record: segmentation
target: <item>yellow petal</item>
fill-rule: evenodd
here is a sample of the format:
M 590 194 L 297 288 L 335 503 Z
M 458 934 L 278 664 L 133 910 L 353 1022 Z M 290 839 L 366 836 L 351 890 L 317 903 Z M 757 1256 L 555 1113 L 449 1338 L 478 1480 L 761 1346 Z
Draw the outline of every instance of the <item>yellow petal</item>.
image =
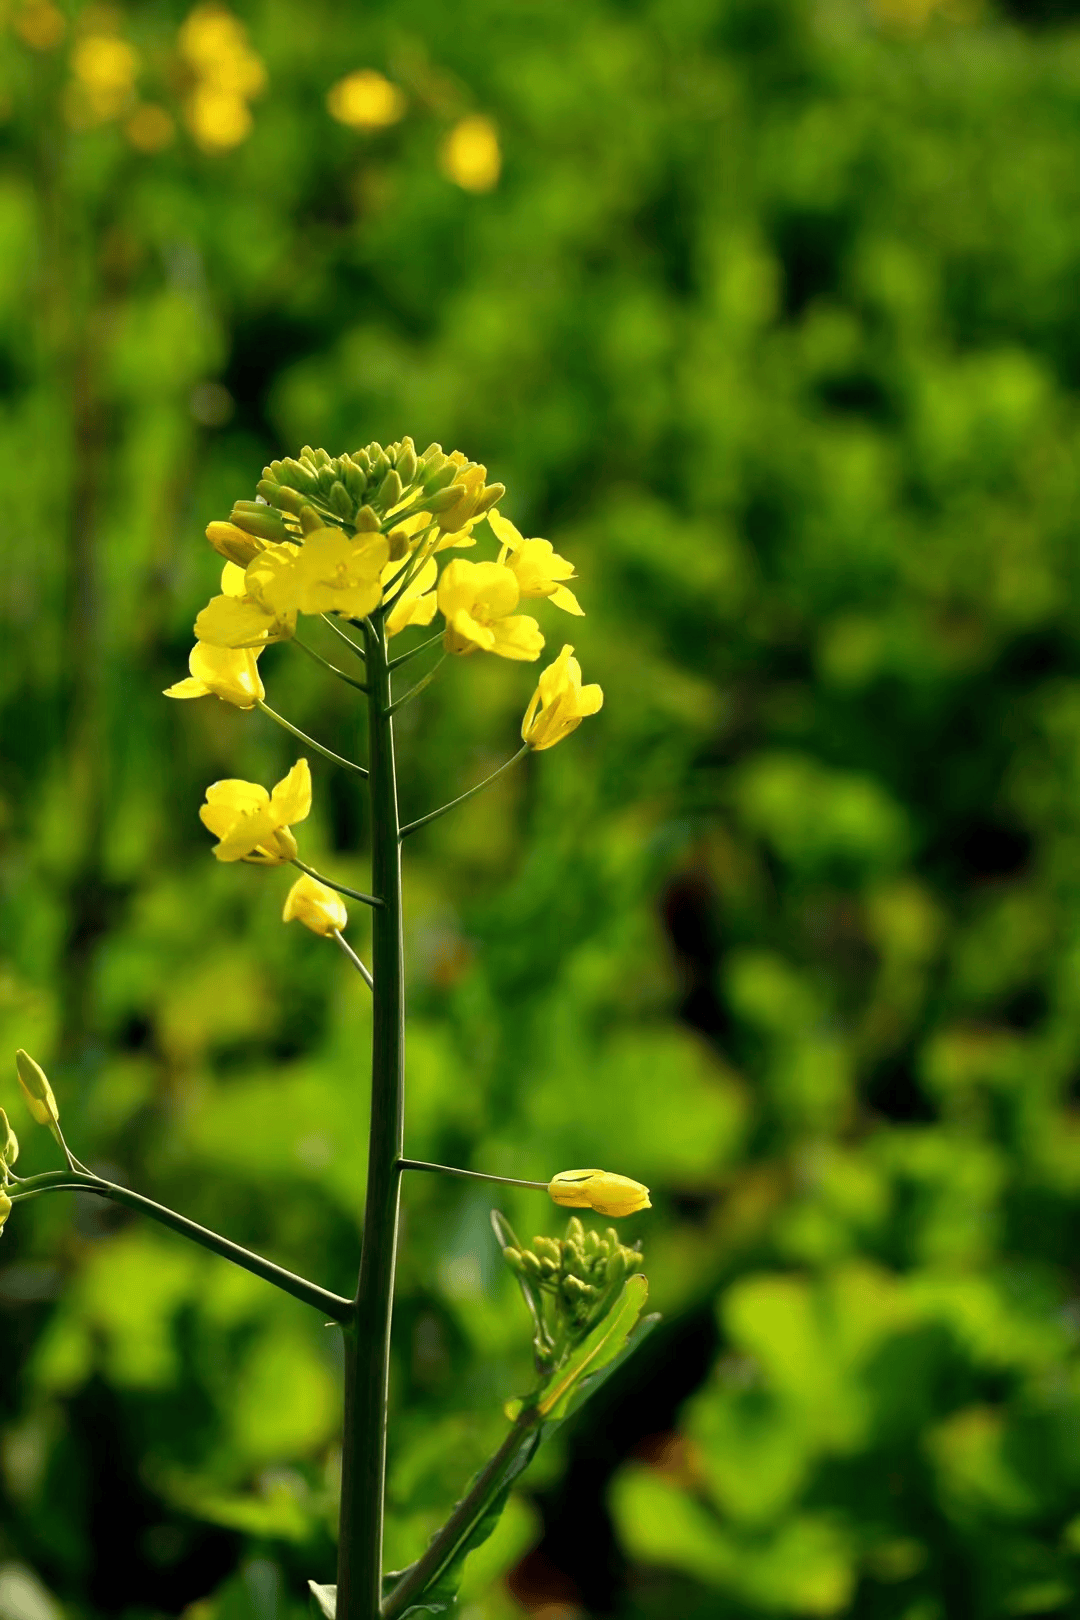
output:
M 306 819 L 310 812 L 312 800 L 312 788 L 310 771 L 306 758 L 300 758 L 285 777 L 274 788 L 270 798 L 270 809 L 277 826 L 287 826 Z
M 584 612 L 573 592 L 563 584 L 556 584 L 550 595 L 549 600 L 556 606 L 576 616 L 584 616 Z
M 163 695 L 176 699 L 192 699 L 210 695 L 209 688 L 194 678 L 188 677 L 176 683 L 169 688 L 164 689 Z
M 329 936 L 345 928 L 348 920 L 347 911 L 341 896 L 309 875 L 304 875 L 293 884 L 287 895 L 282 915 L 284 921 L 298 920 L 317 935 Z
M 544 638 L 535 619 L 525 614 L 496 619 L 490 624 L 495 639 L 491 649 L 498 656 L 518 661 L 532 661 L 538 658 L 545 644 Z

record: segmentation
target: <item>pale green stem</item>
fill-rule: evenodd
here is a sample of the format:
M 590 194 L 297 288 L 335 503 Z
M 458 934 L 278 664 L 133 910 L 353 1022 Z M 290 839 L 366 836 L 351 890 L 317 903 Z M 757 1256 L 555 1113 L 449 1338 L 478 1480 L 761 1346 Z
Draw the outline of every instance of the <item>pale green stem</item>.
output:
M 406 652 L 389 661 L 388 668 L 392 671 L 403 665 L 444 638 L 444 631 L 440 630 L 435 634 L 421 642 Z
M 263 701 L 258 700 L 256 705 L 259 710 L 316 752 L 331 762 L 353 771 L 365 777 L 369 774 L 365 768 L 325 747 L 300 730 L 270 708 Z
M 338 930 L 334 930 L 332 935 L 343 952 L 362 977 L 370 989 L 374 991 L 374 981 L 372 975 L 360 958 L 351 948 Z
M 146 1215 L 192 1241 L 260 1277 L 343 1325 L 351 1324 L 355 1311 L 354 1303 L 282 1268 L 170 1209 L 138 1193 L 110 1182 L 89 1172 L 80 1174 L 71 1170 L 46 1173 L 23 1181 L 18 1192 L 11 1197 L 13 1203 L 54 1191 L 83 1191 L 102 1197 Z
M 367 658 L 362 647 L 351 638 L 338 624 L 332 616 L 324 613 L 320 616 L 334 634 L 335 634 L 363 661 Z
M 363 683 L 349 676 L 322 656 L 294 635 L 291 639 L 293 644 L 321 666 L 347 684 L 364 693 L 368 693 L 368 687 Z
M 431 670 L 403 695 L 391 703 L 388 714 L 394 714 L 426 688 L 434 679 L 445 660 L 445 653 L 436 663 Z
M 310 877 L 341 894 L 359 901 L 369 906 L 376 908 L 382 905 L 380 898 L 351 888 L 341 884 L 321 874 L 295 857 L 290 863 Z
M 402 1158 L 398 1162 L 398 1169 L 435 1172 L 457 1177 L 465 1178 L 547 1192 L 549 1183 L 507 1177 L 422 1161 L 416 1161 Z
M 519 760 L 528 752 L 529 744 L 523 744 L 522 748 L 513 756 L 481 782 L 441 807 L 405 825 L 401 830 L 400 835 L 402 839 L 450 811 L 482 791 Z

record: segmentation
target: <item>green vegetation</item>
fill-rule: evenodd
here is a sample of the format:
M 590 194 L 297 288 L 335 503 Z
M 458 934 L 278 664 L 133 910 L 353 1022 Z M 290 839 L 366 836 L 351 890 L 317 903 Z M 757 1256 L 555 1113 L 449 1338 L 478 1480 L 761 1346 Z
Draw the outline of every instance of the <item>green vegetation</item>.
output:
M 0 1048 L 41 1057 L 87 1163 L 343 1294 L 353 1291 L 364 1190 L 354 1172 L 368 1107 L 355 1079 L 371 1033 L 365 990 L 347 964 L 279 920 L 287 879 L 217 866 L 196 812 L 214 778 L 280 779 L 297 748 L 266 716 L 158 696 L 184 674 L 193 621 L 219 574 L 202 534 L 272 457 L 402 437 L 460 446 L 514 492 L 504 514 L 575 560 L 588 612 L 573 640 L 606 705 L 568 745 L 520 767 L 406 844 L 406 947 L 411 982 L 407 1153 L 535 1181 L 566 1165 L 611 1165 L 651 1186 L 655 1208 L 619 1224 L 621 1241 L 645 1240 L 660 1327 L 602 1392 L 612 1443 L 584 1410 L 545 1448 L 464 1577 L 462 1616 L 502 1620 L 578 1589 L 582 1610 L 642 1619 L 849 1613 L 879 1620 L 1070 1612 L 1080 1593 L 1080 1119 L 1080 601 L 1078 33 L 1063 23 L 1026 33 L 1001 18 L 805 0 L 583 0 L 571 8 L 503 0 L 343 8 L 252 0 L 224 93 L 173 4 L 63 13 L 13 0 L 0 31 L 0 453 L 3 470 Z M 0 1239 L 0 1612 L 40 1581 L 75 1615 L 299 1616 L 309 1574 L 333 1569 L 340 1365 L 317 1317 L 214 1258 L 91 1200 L 18 1209 Z M 505 1433 L 502 1399 L 531 1386 L 528 1315 L 489 1228 L 489 1190 L 418 1175 L 407 1181 L 392 1372 L 388 1565 L 412 1561 Z M 465 791 L 512 753 L 536 671 L 471 658 L 402 711 L 402 817 Z M 361 796 L 328 764 L 305 833 L 305 860 L 365 889 Z M 318 739 L 344 738 L 355 708 L 311 666 L 290 670 L 291 720 Z M 523 1243 L 566 1226 L 541 1193 L 497 1195 Z M 599 1538 L 574 1552 L 557 1516 L 587 1478 Z M 52 1168 L 47 1133 L 23 1128 L 6 1091 L 27 1174 Z M 398 90 L 338 89 L 366 67 Z

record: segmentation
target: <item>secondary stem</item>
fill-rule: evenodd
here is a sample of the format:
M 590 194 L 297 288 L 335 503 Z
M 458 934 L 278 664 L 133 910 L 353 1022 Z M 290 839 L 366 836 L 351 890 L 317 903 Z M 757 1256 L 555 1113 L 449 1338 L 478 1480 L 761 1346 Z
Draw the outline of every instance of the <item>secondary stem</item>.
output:
M 549 1183 L 518 1179 L 480 1172 L 423 1161 L 400 1159 L 398 1166 L 400 1170 L 411 1170 L 435 1172 L 465 1178 L 547 1192 Z
M 298 1276 L 143 1195 L 94 1175 L 67 1170 L 47 1173 L 19 1183 L 16 1201 L 53 1191 L 67 1190 L 88 1192 L 139 1212 L 260 1277 L 340 1323 L 347 1323 L 353 1315 L 354 1303 Z
M 382 615 L 364 624 L 370 702 L 368 706 L 373 890 L 382 903 L 372 913 L 373 983 L 372 1095 L 367 1188 L 361 1261 L 353 1326 L 345 1332 L 345 1402 L 336 1620 L 378 1620 L 381 1604 L 383 1513 L 390 1336 L 399 1211 L 398 1161 L 403 1149 L 404 1053 L 404 986 L 402 941 L 400 840 L 391 705 L 391 685 Z

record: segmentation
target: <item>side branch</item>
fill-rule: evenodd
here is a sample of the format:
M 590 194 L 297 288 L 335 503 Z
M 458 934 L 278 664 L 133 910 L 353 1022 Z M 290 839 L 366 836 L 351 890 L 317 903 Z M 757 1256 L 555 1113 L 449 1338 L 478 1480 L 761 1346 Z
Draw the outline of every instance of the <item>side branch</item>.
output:
M 403 838 L 440 817 L 482 791 L 519 760 L 528 752 L 528 744 L 523 744 L 522 748 L 481 782 L 441 807 L 405 825 L 401 830 L 399 836 Z
M 374 991 L 374 980 L 371 973 L 363 962 L 345 940 L 340 931 L 335 929 L 332 936 L 336 941 L 342 951 L 364 980 L 370 990 Z
M 289 1271 L 145 1196 L 89 1173 L 57 1170 L 20 1183 L 12 1201 L 17 1202 L 51 1191 L 83 1191 L 105 1198 L 143 1214 L 214 1253 L 249 1271 L 343 1325 L 350 1324 L 355 1314 L 353 1302 L 335 1294 Z
M 365 768 L 325 747 L 293 725 L 259 699 L 255 705 L 259 710 L 300 740 L 317 753 L 331 762 L 355 772 L 363 777 L 368 777 L 368 772 Z
M 436 663 L 429 672 L 425 675 L 400 697 L 391 702 L 386 712 L 388 716 L 395 713 L 413 698 L 425 689 L 435 677 L 445 660 L 445 654 Z
M 351 677 L 330 662 L 294 635 L 291 639 L 292 644 L 296 646 L 314 661 L 346 683 L 365 694 L 368 692 L 368 687 L 363 683 Z
M 440 630 L 407 651 L 388 661 L 387 667 L 391 672 L 409 661 L 432 646 L 444 639 L 444 632 Z
M 291 862 L 294 866 L 324 885 L 348 897 L 359 901 L 375 908 L 381 907 L 383 903 L 379 897 L 370 895 L 343 885 L 319 873 L 295 857 Z
M 434 1172 L 459 1177 L 547 1192 L 549 1188 L 549 1183 L 507 1177 L 422 1161 L 416 1161 L 402 1158 L 397 1161 L 398 1171 L 412 1170 Z

